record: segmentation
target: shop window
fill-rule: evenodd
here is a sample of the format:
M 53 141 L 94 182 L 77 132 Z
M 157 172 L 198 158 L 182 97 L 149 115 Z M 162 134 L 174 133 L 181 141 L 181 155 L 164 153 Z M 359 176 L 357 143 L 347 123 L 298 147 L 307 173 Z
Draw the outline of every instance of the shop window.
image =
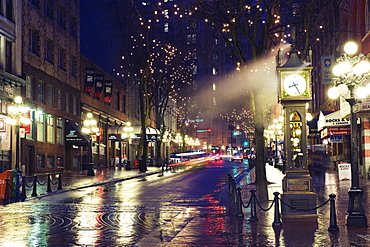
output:
M 47 158 L 47 168 L 55 168 L 55 163 L 54 156 L 50 155 L 48 155 Z
M 40 169 L 45 169 L 45 155 L 37 154 L 37 168 Z
M 55 143 L 55 139 L 54 122 L 54 117 L 52 115 L 48 115 L 47 118 L 47 142 L 50 143 Z
M 63 168 L 64 166 L 64 161 L 63 157 L 57 157 L 57 167 L 59 168 Z

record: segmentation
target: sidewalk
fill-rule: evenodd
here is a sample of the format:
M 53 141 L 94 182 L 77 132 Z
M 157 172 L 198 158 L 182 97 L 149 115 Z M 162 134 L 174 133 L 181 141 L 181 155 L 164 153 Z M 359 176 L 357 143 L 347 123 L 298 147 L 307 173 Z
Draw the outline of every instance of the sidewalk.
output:
M 62 173 L 62 190 L 57 190 L 58 186 L 58 179 L 59 175 L 55 173 L 51 177 L 52 183 L 51 185 L 52 189 L 52 193 L 60 193 L 77 189 L 117 182 L 123 181 L 125 180 L 139 178 L 154 174 L 159 174 L 163 171 L 161 167 L 147 167 L 147 173 L 142 173 L 137 169 L 126 170 L 124 167 L 105 167 L 103 168 L 94 169 L 95 175 L 93 176 L 87 176 L 87 171 L 81 171 L 77 172 L 69 171 Z M 41 184 L 37 184 L 37 193 L 38 197 L 48 195 L 47 188 L 47 174 L 41 174 L 37 176 L 37 181 Z M 26 188 L 26 195 L 28 199 L 32 198 L 33 188 L 31 187 L 34 177 L 26 177 L 26 181 L 28 186 Z
M 346 217 L 349 199 L 348 192 L 351 186 L 351 180 L 339 180 L 337 171 L 328 170 L 326 174 L 324 193 L 316 195 L 316 205 L 320 205 L 329 199 L 329 194 L 335 194 L 336 217 L 339 231 L 328 231 L 330 224 L 330 203 L 327 204 L 317 209 L 317 217 L 302 217 L 290 218 L 282 216 L 282 226 L 274 227 L 272 225 L 274 221 L 274 210 L 262 211 L 257 205 L 257 212 L 258 222 L 249 222 L 251 227 L 255 227 L 259 235 L 264 235 L 264 238 L 276 244 L 271 246 L 337 246 L 341 247 L 360 246 L 370 246 L 370 229 L 365 227 L 361 228 L 357 228 L 353 227 L 347 228 L 346 223 Z M 269 201 L 274 199 L 273 193 L 276 192 L 282 193 L 282 180 L 284 176 L 279 170 L 270 165 L 266 165 L 267 180 L 271 183 L 268 185 Z M 370 223 L 369 207 L 370 203 L 370 180 L 364 179 L 360 179 L 360 186 L 364 193 L 362 204 L 367 215 L 368 226 Z M 242 189 L 242 199 L 245 205 L 250 197 L 250 190 L 256 188 L 254 184 L 247 184 L 248 176 L 239 184 Z M 243 208 L 244 218 L 244 222 L 247 222 L 251 215 L 250 208 Z M 256 235 L 254 244 L 261 244 L 261 237 Z M 268 208 L 272 201 L 262 204 L 263 208 Z

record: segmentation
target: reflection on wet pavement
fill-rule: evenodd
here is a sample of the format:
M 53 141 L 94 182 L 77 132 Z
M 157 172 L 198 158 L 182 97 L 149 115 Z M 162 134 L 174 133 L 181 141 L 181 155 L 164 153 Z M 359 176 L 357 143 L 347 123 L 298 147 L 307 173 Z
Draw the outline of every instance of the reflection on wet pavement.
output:
M 191 170 L 161 177 L 155 175 L 117 183 L 108 183 L 103 185 L 81 189 L 16 203 L 0 206 L 0 246 L 141 246 L 145 247 L 160 246 L 290 246 L 370 246 L 370 235 L 368 229 L 346 229 L 345 224 L 345 213 L 348 196 L 346 192 L 351 184 L 347 181 L 339 181 L 334 173 L 327 173 L 325 193 L 317 196 L 319 203 L 324 202 L 330 193 L 339 194 L 337 206 L 339 232 L 330 233 L 327 229 L 329 225 L 328 207 L 319 208 L 317 217 L 301 218 L 284 218 L 282 227 L 272 227 L 274 216 L 273 210 L 266 211 L 258 210 L 257 215 L 259 221 L 249 222 L 250 208 L 243 209 L 244 217 L 235 216 L 236 211 L 227 193 L 227 173 L 241 176 L 238 181 L 242 189 L 243 201 L 247 201 L 250 195 L 249 190 L 255 186 L 247 183 L 248 173 L 243 165 L 224 161 Z M 281 190 L 281 180 L 283 176 L 278 170 L 269 168 L 267 173 L 268 179 L 271 183 L 268 188 L 269 194 Z M 265 209 L 270 205 L 270 201 L 261 204 Z M 367 195 L 363 203 L 370 203 Z

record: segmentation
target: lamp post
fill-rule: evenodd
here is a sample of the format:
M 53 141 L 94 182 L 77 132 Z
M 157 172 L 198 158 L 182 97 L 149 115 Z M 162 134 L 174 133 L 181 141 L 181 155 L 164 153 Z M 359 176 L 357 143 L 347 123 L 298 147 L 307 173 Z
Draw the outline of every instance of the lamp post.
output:
M 21 125 L 29 125 L 31 122 L 28 115 L 30 108 L 25 106 L 24 106 L 22 97 L 20 96 L 15 96 L 13 101 L 8 108 L 8 118 L 6 119 L 8 123 L 15 127 L 16 138 L 15 153 L 15 169 L 19 170 L 21 166 L 21 139 L 20 141 L 21 135 Z
M 359 98 L 364 98 L 370 90 L 370 84 L 368 84 L 366 89 L 363 87 L 366 80 L 370 78 L 370 64 L 367 57 L 362 53 L 356 56 L 357 50 L 357 44 L 353 42 L 347 42 L 344 47 L 345 54 L 344 54 L 336 60 L 336 64 L 333 68 L 333 73 L 334 75 L 333 82 L 335 86 L 329 89 L 328 93 L 330 98 L 337 98 L 340 94 L 349 103 L 350 107 L 351 123 L 350 127 L 351 131 L 350 142 L 351 179 L 351 187 L 349 191 L 349 201 L 346 220 L 347 220 L 346 225 L 350 227 L 367 227 L 367 219 L 362 204 L 362 198 L 363 192 L 360 187 L 359 180 L 359 171 L 357 157 L 357 151 L 356 147 L 358 146 L 357 137 L 357 109 L 356 109 Z
M 127 163 L 125 169 L 127 170 L 131 170 L 130 151 L 130 146 L 132 143 L 132 138 L 136 137 L 135 136 L 135 134 L 133 134 L 133 127 L 132 127 L 130 122 L 127 122 L 126 125 L 123 130 L 125 132 L 121 134 L 123 139 L 128 139 L 127 152 Z
M 99 129 L 97 126 L 97 121 L 92 117 L 94 117 L 92 113 L 90 112 L 85 116 L 87 117 L 83 122 L 83 126 L 81 130 L 84 133 L 88 135 L 89 135 L 89 139 L 88 156 L 88 176 L 95 176 L 93 168 L 94 163 L 93 163 L 92 144 L 92 135 L 98 133 L 99 133 Z
M 280 123 L 283 121 L 283 117 L 281 117 L 281 118 L 273 120 L 273 124 L 269 126 L 269 130 L 270 128 L 275 138 L 275 166 L 279 165 L 278 164 L 279 159 L 278 156 L 278 136 L 279 136 L 284 132 L 282 131 L 283 125 Z

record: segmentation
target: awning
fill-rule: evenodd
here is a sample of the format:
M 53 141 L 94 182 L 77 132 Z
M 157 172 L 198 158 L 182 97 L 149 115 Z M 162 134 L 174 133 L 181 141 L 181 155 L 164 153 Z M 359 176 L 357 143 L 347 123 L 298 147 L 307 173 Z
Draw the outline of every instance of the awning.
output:
M 318 130 L 320 131 L 325 128 L 330 127 L 346 126 L 350 125 L 350 119 L 348 118 L 343 118 L 341 117 L 341 113 L 340 111 L 328 112 L 322 111 L 319 116 L 318 123 Z
M 80 129 L 72 120 L 66 119 L 65 130 L 65 140 L 67 145 L 85 146 L 89 146 L 90 143 L 89 138 L 89 137 L 82 133 Z

